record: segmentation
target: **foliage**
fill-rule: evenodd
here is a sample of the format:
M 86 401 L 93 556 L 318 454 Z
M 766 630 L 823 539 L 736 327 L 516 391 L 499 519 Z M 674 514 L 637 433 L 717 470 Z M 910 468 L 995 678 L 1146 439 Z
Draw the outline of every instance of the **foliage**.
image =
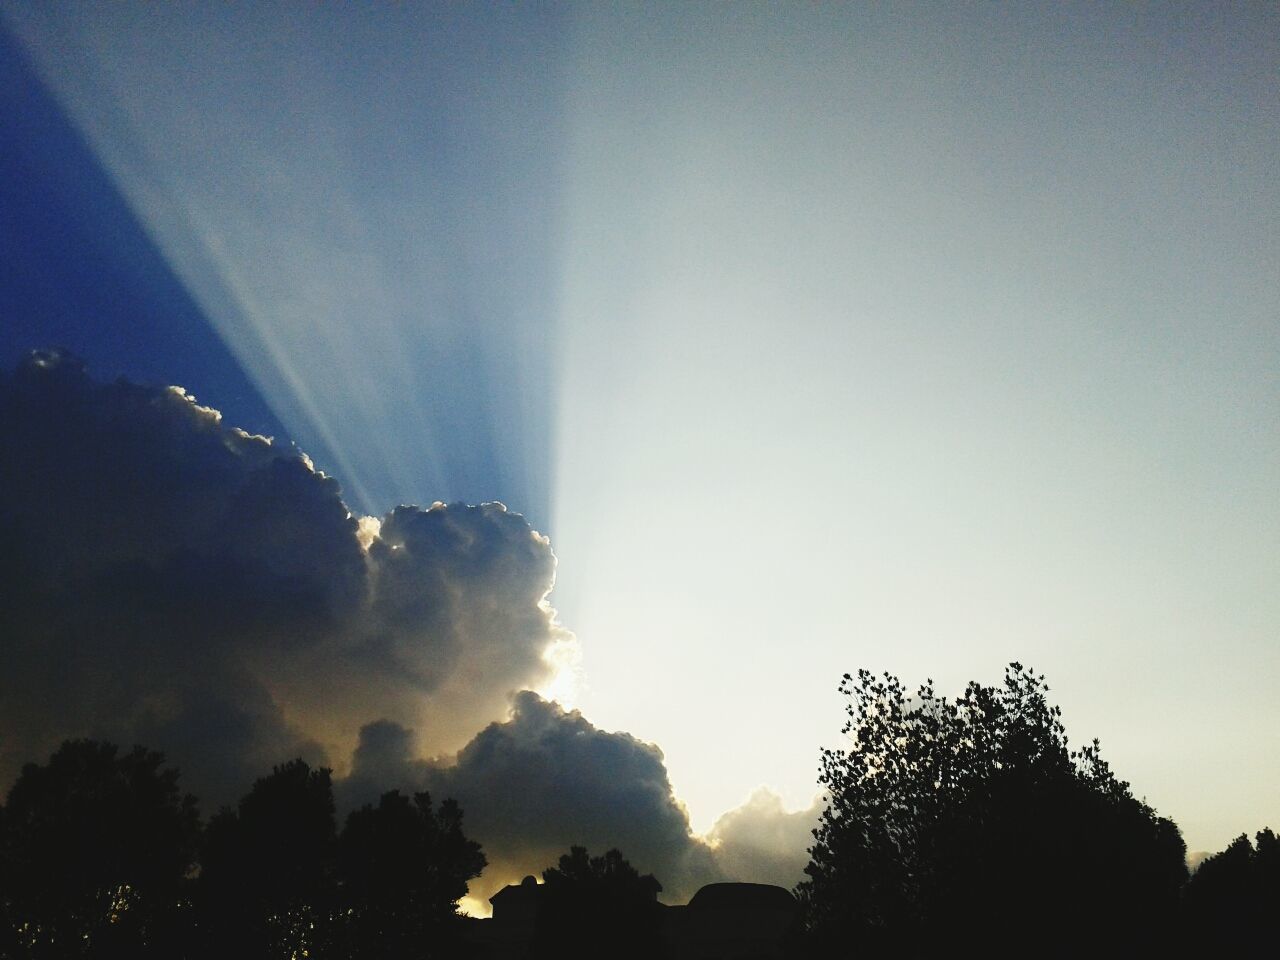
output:
M 651 875 L 641 875 L 617 849 L 610 849 L 602 857 L 591 857 L 583 846 L 572 846 L 569 853 L 561 856 L 557 866 L 544 871 L 543 879 L 552 889 L 571 888 L 588 895 L 600 894 L 619 898 L 652 901 L 661 890 L 661 884 Z
M 383 794 L 376 808 L 369 804 L 349 814 L 339 845 L 340 873 L 343 879 L 342 901 L 348 912 L 347 940 L 352 957 L 401 957 L 414 952 L 434 956 L 451 952 L 457 901 L 467 893 L 467 881 L 480 875 L 487 863 L 479 844 L 466 838 L 462 831 L 462 812 L 454 800 L 445 800 L 436 811 L 427 793 L 415 793 L 412 799 L 395 791 Z
M 297 759 L 273 768 L 271 775 L 258 779 L 233 811 L 224 809 L 212 818 L 206 831 L 199 889 L 204 941 L 211 955 L 264 956 L 290 958 L 317 954 L 330 931 L 335 889 L 336 824 L 330 770 L 312 768 L 303 760 Z
M 222 809 L 201 833 L 194 797 L 179 793 L 176 770 L 164 768 L 162 755 L 137 747 L 122 756 L 115 745 L 85 740 L 65 743 L 44 766 L 28 763 L 0 812 L 0 960 L 68 960 L 75 957 L 182 958 L 345 958 L 461 956 L 455 905 L 487 863 L 479 845 L 462 834 L 462 810 L 450 799 L 434 807 L 428 794 L 384 793 L 379 803 L 353 812 L 338 836 L 330 771 L 293 759 L 256 781 L 234 810 Z
M 135 955 L 166 955 L 186 876 L 195 860 L 199 821 L 194 798 L 179 791 L 177 771 L 163 766 L 164 756 L 138 747 L 122 755 L 114 745 L 86 740 L 64 742 L 45 765 L 27 764 L 8 795 L 0 838 L 0 896 L 7 914 L 5 950 L 17 956 L 38 957 L 101 956 L 112 951 Z
M 929 680 L 911 698 L 898 678 L 864 671 L 843 678 L 839 691 L 849 698 L 843 733 L 851 739 L 849 749 L 822 752 L 820 781 L 829 793 L 803 882 L 797 889 L 814 936 L 841 953 L 856 943 L 924 952 L 967 935 L 988 940 L 995 932 L 1041 954 L 1074 954 L 1102 929 L 1122 938 L 1167 921 L 1185 876 L 1184 848 L 1176 827 L 1134 798 L 1101 757 L 1098 743 L 1070 751 L 1059 708 L 1047 703 L 1045 680 L 1015 662 L 999 688 L 970 683 L 958 700 L 938 696 Z

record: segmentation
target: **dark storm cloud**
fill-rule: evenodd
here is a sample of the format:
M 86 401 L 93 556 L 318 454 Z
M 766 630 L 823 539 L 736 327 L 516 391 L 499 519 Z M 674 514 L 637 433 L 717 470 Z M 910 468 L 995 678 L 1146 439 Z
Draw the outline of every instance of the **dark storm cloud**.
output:
M 351 516 L 336 481 L 317 472 L 299 450 L 233 429 L 178 388 L 95 383 L 73 358 L 54 352 L 34 355 L 11 375 L 0 374 L 0 649 L 0 790 L 8 787 L 23 761 L 44 758 L 64 739 L 86 735 L 165 751 L 207 808 L 233 800 L 273 765 L 298 755 L 336 767 L 339 804 L 348 809 L 396 786 L 457 798 L 491 865 L 472 893 L 485 898 L 501 884 L 552 865 L 574 843 L 598 853 L 617 846 L 642 870 L 657 875 L 675 902 L 726 873 L 790 877 L 786 846 L 800 824 L 778 810 L 750 807 L 722 819 L 715 838 L 726 859 L 691 832 L 688 815 L 674 795 L 661 750 L 626 733 L 608 732 L 525 689 L 548 676 L 544 653 L 573 638 L 557 624 L 547 600 L 556 569 L 549 542 L 500 504 L 398 507 L 380 520 Z M 767 851 L 752 848 L 752 832 L 770 839 Z
M 22 761 L 44 756 L 64 737 L 86 735 L 141 742 L 167 751 L 206 801 L 227 800 L 271 764 L 298 754 L 343 765 L 361 725 L 383 717 L 432 731 L 431 749 L 454 749 L 485 722 L 502 713 L 508 693 L 544 676 L 543 650 L 564 637 L 544 600 L 555 573 L 549 543 L 501 505 L 398 508 L 380 523 L 351 517 L 335 481 L 317 472 L 298 450 L 226 427 L 216 411 L 199 406 L 179 389 L 93 383 L 78 362 L 53 352 L 33 357 L 0 382 L 0 566 L 5 670 L 0 675 L 0 780 L 8 784 Z
M 366 799 L 376 784 L 387 783 L 457 798 L 465 813 L 468 833 L 481 841 L 492 867 L 472 889 L 473 895 L 488 897 L 498 886 L 552 865 L 572 844 L 583 845 L 596 854 L 617 846 L 640 871 L 654 873 L 664 885 L 664 899 L 683 900 L 702 884 L 721 877 L 710 848 L 692 834 L 687 813 L 674 796 L 661 750 L 628 734 L 600 731 L 581 715 L 525 691 L 516 695 L 510 720 L 485 727 L 448 765 L 417 760 L 409 731 L 382 723 L 364 729 L 353 775 L 346 788 L 352 801 Z

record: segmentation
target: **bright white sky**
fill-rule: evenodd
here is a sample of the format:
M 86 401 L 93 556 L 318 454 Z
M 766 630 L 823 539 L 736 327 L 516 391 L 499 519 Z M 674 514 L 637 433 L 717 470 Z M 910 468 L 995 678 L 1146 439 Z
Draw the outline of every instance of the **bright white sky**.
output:
M 765 782 L 798 807 L 812 799 L 819 750 L 841 726 L 838 676 L 864 665 L 957 693 L 970 678 L 994 683 L 1014 658 L 1046 672 L 1074 740 L 1102 737 L 1105 757 L 1200 850 L 1280 820 L 1280 245 L 1277 191 L 1280 17 L 1274 5 L 1115 6 L 1055 5 L 578 5 L 556 8 L 541 39 L 478 7 L 435 29 L 428 44 L 393 17 L 295 24 L 286 12 L 198 23 L 183 13 L 61 15 L 13 3 L 10 21 L 284 422 L 337 452 L 332 468 L 374 510 L 401 499 L 510 496 L 457 478 L 486 477 L 486 460 L 439 437 L 440 410 L 417 409 L 414 361 L 479 321 L 489 380 L 454 383 L 456 404 L 484 408 L 501 468 L 549 490 L 548 528 L 561 561 L 555 602 L 584 647 L 579 705 L 596 724 L 657 742 L 700 830 Z M 458 142 L 419 169 L 412 128 L 379 125 L 379 97 L 391 90 L 423 107 L 430 133 Z M 343 139 L 355 125 L 374 163 Z M 439 31 L 465 33 L 464 56 Z
M 995 682 L 1014 658 L 1046 672 L 1076 740 L 1099 736 L 1118 773 L 1183 828 L 1190 846 L 1215 848 L 1280 816 L 1280 259 L 1277 255 L 1277 56 L 1275 11 L 1239 19 L 1194 12 L 904 8 L 876 11 L 785 6 L 602 14 L 586 23 L 573 85 L 556 534 L 562 612 L 583 640 L 587 715 L 658 741 L 699 827 L 766 781 L 797 806 L 810 799 L 819 746 L 839 731 L 838 676 L 863 666 L 959 692 L 967 678 Z

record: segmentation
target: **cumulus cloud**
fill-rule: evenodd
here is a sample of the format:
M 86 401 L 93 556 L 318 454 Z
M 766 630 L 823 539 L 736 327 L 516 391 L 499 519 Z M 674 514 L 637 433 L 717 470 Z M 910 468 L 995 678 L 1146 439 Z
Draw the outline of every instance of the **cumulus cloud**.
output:
M 271 655 L 272 688 L 306 730 L 320 731 L 335 751 L 335 763 L 341 773 L 361 727 L 375 719 L 392 721 L 423 733 L 417 748 L 429 753 L 456 750 L 485 723 L 507 713 L 511 691 L 543 683 L 551 669 L 547 655 L 573 639 L 559 624 L 546 599 L 554 580 L 555 559 L 547 539 L 532 531 L 525 520 L 496 502 L 477 506 L 398 507 L 377 523 L 363 525 L 368 594 L 351 624 L 312 649 L 296 648 Z
M 68 736 L 99 736 L 162 748 L 184 769 L 186 783 L 208 802 L 228 801 L 271 764 L 298 755 L 343 768 L 362 725 L 385 718 L 429 733 L 423 749 L 454 750 L 486 722 L 504 713 L 509 691 L 546 679 L 544 653 L 568 639 L 545 600 L 555 576 L 550 543 L 499 504 L 397 508 L 378 522 L 351 517 L 335 481 L 318 472 L 297 449 L 228 427 L 179 388 L 95 383 L 77 361 L 57 353 L 40 353 L 0 380 L 0 565 L 5 668 L 0 674 L 0 783 L 11 782 L 21 762 L 45 755 Z
M 790 889 L 804 879 L 804 869 L 809 859 L 807 850 L 813 845 L 812 831 L 817 827 L 823 804 L 819 797 L 808 808 L 787 812 L 780 796 L 766 786 L 752 793 L 744 805 L 720 816 L 707 838 L 713 847 L 720 868 L 729 879 L 775 884 Z

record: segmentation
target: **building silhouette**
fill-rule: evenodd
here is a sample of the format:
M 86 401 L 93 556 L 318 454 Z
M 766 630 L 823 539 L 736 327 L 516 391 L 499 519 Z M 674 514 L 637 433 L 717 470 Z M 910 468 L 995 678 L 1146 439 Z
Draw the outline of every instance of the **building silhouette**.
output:
M 798 922 L 798 905 L 791 893 L 781 887 L 755 883 L 721 882 L 702 887 L 686 905 L 671 906 L 657 903 L 661 960 L 780 960 L 787 955 L 787 946 Z M 491 919 L 468 923 L 468 939 L 482 960 L 526 960 L 534 955 L 534 945 L 547 896 L 547 886 L 528 875 L 521 883 L 507 886 L 489 898 L 494 911 Z M 627 931 L 618 931 L 624 939 Z

